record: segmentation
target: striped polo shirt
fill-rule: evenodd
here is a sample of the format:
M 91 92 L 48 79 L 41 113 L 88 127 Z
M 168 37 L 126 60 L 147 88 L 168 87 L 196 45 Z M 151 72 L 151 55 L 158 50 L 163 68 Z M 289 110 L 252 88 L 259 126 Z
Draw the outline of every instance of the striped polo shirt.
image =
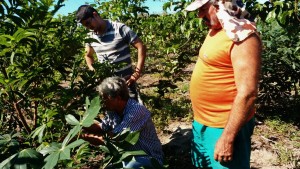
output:
M 103 62 L 107 61 L 113 64 L 121 64 L 121 68 L 120 66 L 116 71 L 115 69 L 115 74 L 120 77 L 124 77 L 129 76 L 133 73 L 131 57 L 130 56 L 130 44 L 134 42 L 137 37 L 136 33 L 132 31 L 129 27 L 122 23 L 112 21 L 108 20 L 105 20 L 106 24 L 106 30 L 104 34 L 100 35 L 95 34 L 94 32 L 89 32 L 88 37 L 96 40 L 96 42 L 88 43 L 85 45 L 91 46 L 94 50 L 97 56 L 99 62 L 103 63 Z
M 113 131 L 114 133 L 118 133 L 122 132 L 125 128 L 130 128 L 131 131 L 135 131 L 139 130 L 140 134 L 138 142 L 129 149 L 131 151 L 138 150 L 142 150 L 150 156 L 158 160 L 159 164 L 163 164 L 163 153 L 161 143 L 157 135 L 154 124 L 152 121 L 150 111 L 146 109 L 146 107 L 133 99 L 129 99 L 123 113 L 123 115 L 121 118 L 116 112 L 107 112 L 104 118 L 101 123 L 101 128 L 105 131 Z

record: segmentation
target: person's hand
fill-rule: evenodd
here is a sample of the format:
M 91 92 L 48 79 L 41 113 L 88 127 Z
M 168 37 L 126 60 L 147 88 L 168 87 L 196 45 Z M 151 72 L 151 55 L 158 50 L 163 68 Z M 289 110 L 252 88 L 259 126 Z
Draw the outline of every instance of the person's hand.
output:
M 103 131 L 100 125 L 100 124 L 101 123 L 96 120 L 94 120 L 94 123 L 89 127 L 83 127 L 83 130 L 87 132 L 87 133 L 96 134 L 103 133 Z
M 140 76 L 140 73 L 137 71 L 133 73 L 126 82 L 128 86 L 129 86 L 135 82 L 137 81 Z
M 92 66 L 90 69 L 89 67 L 89 70 L 95 72 L 95 70 Z
M 231 142 L 223 136 L 221 136 L 219 140 L 217 142 L 215 146 L 214 154 L 214 158 L 216 161 L 223 162 L 228 162 L 232 160 L 233 156 L 233 142 Z
M 104 141 L 103 136 L 89 133 L 84 133 L 80 135 L 80 138 L 86 141 L 87 141 L 91 144 L 97 146 L 99 145 L 103 145 L 104 143 Z

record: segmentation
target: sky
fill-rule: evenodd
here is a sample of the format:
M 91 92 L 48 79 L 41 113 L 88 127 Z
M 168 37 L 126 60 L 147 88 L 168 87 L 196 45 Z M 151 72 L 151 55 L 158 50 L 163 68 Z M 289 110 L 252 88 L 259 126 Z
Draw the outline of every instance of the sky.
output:
M 66 5 L 62 7 L 61 7 L 56 14 L 56 15 L 60 14 L 61 15 L 66 15 L 69 13 L 71 13 L 77 10 L 79 6 L 80 6 L 87 3 L 88 4 L 94 3 L 94 0 L 65 0 L 64 4 Z M 159 14 L 163 12 L 163 8 L 162 8 L 164 3 L 170 1 L 168 0 L 146 0 L 145 4 L 144 5 L 148 7 L 149 7 L 149 13 L 152 14 Z M 268 0 L 258 0 L 258 2 L 263 3 Z M 6 1 L 8 0 L 4 0 Z
M 94 0 L 81 0 L 83 1 L 75 0 L 67 0 L 64 2 L 65 6 L 61 7 L 57 13 L 57 14 L 66 15 L 69 13 L 73 12 L 77 10 L 79 6 L 84 4 L 87 3 L 89 4 L 94 3 Z M 147 0 L 144 5 L 149 7 L 149 12 L 150 14 L 154 14 L 156 13 L 158 14 L 163 12 L 163 8 L 162 7 L 165 2 L 168 2 L 168 0 L 154 0 L 156 1 L 151 0 Z
M 69 13 L 73 12 L 77 10 L 79 6 L 84 4 L 87 3 L 89 4 L 94 3 L 94 0 L 81 0 L 83 1 L 75 0 L 67 0 L 64 2 L 65 6 L 61 7 L 57 13 L 56 14 L 66 15 Z M 150 0 L 146 0 L 145 5 L 149 7 L 149 13 L 152 14 L 159 14 L 163 12 L 163 11 L 162 7 L 164 3 L 170 1 L 168 0 L 154 0 L 156 1 Z M 262 3 L 268 0 L 258 0 L 258 2 Z
M 77 10 L 79 6 L 87 3 L 88 4 L 94 3 L 94 0 L 67 0 L 64 2 L 65 6 L 61 7 L 56 14 L 56 15 L 60 14 L 61 15 L 66 15 L 69 13 L 73 12 Z M 164 3 L 170 1 L 168 0 L 146 0 L 145 4 L 144 5 L 148 7 L 149 7 L 149 13 L 152 14 L 159 14 L 163 12 L 163 11 L 162 7 Z M 262 3 L 268 0 L 258 0 L 258 2 Z M 4 0 L 6 1 L 8 0 Z

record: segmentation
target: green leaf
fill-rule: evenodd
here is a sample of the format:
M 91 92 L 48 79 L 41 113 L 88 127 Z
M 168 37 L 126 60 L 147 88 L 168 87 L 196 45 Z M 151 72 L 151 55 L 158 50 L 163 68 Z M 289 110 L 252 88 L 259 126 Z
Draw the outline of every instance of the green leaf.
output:
M 163 4 L 163 10 L 166 11 L 168 9 L 170 9 L 172 4 L 170 3 L 172 2 L 167 2 Z
M 111 151 L 105 146 L 101 145 L 99 147 L 103 152 L 108 153 Z
M 46 116 L 44 117 L 49 119 L 53 117 L 59 113 L 55 110 L 49 109 L 47 109 L 46 112 L 47 113 L 42 116 Z
M 14 39 L 18 42 L 25 38 L 30 38 L 28 37 L 33 36 L 36 34 L 27 30 L 25 30 L 21 28 L 19 28 L 13 35 Z M 30 29 L 33 31 L 34 31 L 34 29 Z
M 19 142 L 15 139 L 18 135 L 20 133 L 16 133 L 12 135 L 10 134 L 5 134 L 1 136 L 0 137 L 0 147 L 5 147 L 12 151 L 11 153 L 12 153 L 16 152 L 19 148 Z
M 12 52 L 11 55 L 10 60 L 11 64 L 13 64 L 14 56 L 15 56 L 15 52 Z
M 88 107 L 90 106 L 90 101 L 88 97 L 86 97 L 85 102 L 86 103 L 85 106 Z
M 121 158 L 115 163 L 118 163 L 123 161 L 127 158 L 133 156 L 148 155 L 142 150 L 138 150 L 140 151 L 128 151 L 122 154 Z
M 55 152 L 46 157 L 44 161 L 47 163 L 42 167 L 45 169 L 52 169 L 57 165 L 60 153 L 59 152 Z
M 2 146 L 8 144 L 11 140 L 12 139 L 10 135 L 8 134 L 3 134 L 5 135 L 0 135 L 0 146 Z
M 59 151 L 59 150 L 61 146 L 61 144 L 59 143 L 53 142 L 49 145 L 51 146 L 47 146 L 45 147 L 40 151 L 39 152 L 45 156 L 47 154 L 51 154 L 51 153 Z
M 19 153 L 16 160 L 14 168 L 27 168 L 27 164 L 28 164 L 33 168 L 41 168 L 43 165 L 43 158 L 42 154 L 41 154 L 35 150 L 31 149 L 25 149 L 20 152 Z
M 4 85 L 5 87 L 7 84 L 5 81 L 5 79 L 6 78 L 2 77 L 0 79 L 0 84 Z
M 79 125 L 75 126 L 73 126 L 75 127 L 71 129 L 68 134 L 64 140 L 62 144 L 62 148 L 66 147 L 66 146 L 71 139 L 76 135 L 78 134 L 82 127 Z
M 112 143 L 108 141 L 106 144 L 106 146 L 108 149 L 110 154 L 115 157 L 120 156 L 120 152 L 121 153 L 118 149 L 120 149 Z
M 65 147 L 60 150 L 59 160 L 63 160 L 70 159 L 70 148 Z
M 123 130 L 121 131 L 123 132 L 119 133 L 112 138 L 114 140 L 118 140 L 122 141 L 129 135 L 131 131 L 130 132 L 130 128 L 127 128 Z
M 87 109 L 84 115 L 83 116 L 82 123 L 81 123 L 84 127 L 88 127 L 92 125 L 95 122 L 93 121 L 98 114 L 100 109 L 100 101 L 99 97 L 95 97 L 91 102 L 90 106 Z M 89 102 L 85 103 L 88 104 L 88 103 Z
M 284 2 L 279 1 L 275 1 L 274 4 L 274 6 L 280 6 L 282 9 L 284 6 Z
M 73 115 L 69 114 L 65 116 L 65 118 L 68 124 L 74 125 L 78 125 L 79 123 L 79 122 Z
M 18 77 L 21 79 L 22 79 L 18 86 L 18 89 L 21 91 L 23 87 L 23 86 L 29 82 L 29 79 L 26 78 L 25 80 L 23 77 Z M 28 85 L 26 85 L 26 86 L 27 86 Z
M 81 145 L 81 144 L 85 143 L 85 141 L 81 139 L 80 139 L 78 140 L 77 140 L 71 143 L 67 146 L 66 147 L 71 149 Z
M 15 164 L 14 167 L 14 169 L 27 169 L 27 164 Z
M 38 134 L 38 142 L 41 143 L 42 142 L 43 134 L 44 131 L 46 127 L 46 124 L 43 124 L 43 125 L 35 129 L 32 133 L 33 133 L 31 137 L 32 138 L 34 139 Z
M 91 153 L 91 149 L 89 147 L 90 143 L 86 141 L 84 143 L 80 145 L 80 146 L 76 151 L 76 156 L 80 155 L 83 156 L 86 154 L 90 154 Z
M 39 159 L 41 155 L 40 153 L 32 149 L 25 149 L 21 151 L 20 150 L 18 157 L 19 158 L 26 158 Z
M 15 159 L 18 154 L 17 152 L 16 154 L 14 154 L 0 163 L 0 168 L 3 169 L 10 169 L 12 165 L 11 161 Z
M 135 132 L 131 132 L 125 139 L 125 141 L 131 144 L 131 145 L 135 145 L 136 144 L 138 140 L 140 135 L 140 131 L 133 131 Z
M 8 47 L 12 44 L 10 42 L 9 44 L 8 38 L 5 36 L 1 35 L 0 38 L 0 45 L 3 45 Z
M 50 146 L 51 145 L 47 142 L 42 142 L 37 148 L 36 146 L 36 150 L 42 154 L 41 151 L 42 150 L 45 148 Z M 43 155 L 45 155 L 44 153 Z

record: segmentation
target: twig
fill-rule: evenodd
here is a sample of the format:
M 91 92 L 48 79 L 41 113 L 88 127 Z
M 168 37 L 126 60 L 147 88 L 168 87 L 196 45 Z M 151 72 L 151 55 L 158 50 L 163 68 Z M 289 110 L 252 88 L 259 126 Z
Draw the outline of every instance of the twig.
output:
M 271 143 L 277 144 L 277 142 L 267 138 L 263 136 L 259 136 L 265 140 L 269 141 L 267 142 L 273 142 Z

